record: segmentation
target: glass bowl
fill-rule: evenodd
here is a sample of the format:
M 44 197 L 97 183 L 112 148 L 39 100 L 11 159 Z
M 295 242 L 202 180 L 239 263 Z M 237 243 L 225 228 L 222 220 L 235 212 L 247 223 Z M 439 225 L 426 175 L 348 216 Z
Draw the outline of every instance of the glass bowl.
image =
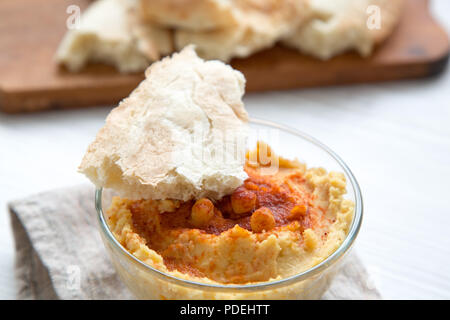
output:
M 292 159 L 296 158 L 310 167 L 322 167 L 329 171 L 336 171 L 344 173 L 347 183 L 347 193 L 345 198 L 354 202 L 355 208 L 353 219 L 346 238 L 337 250 L 316 266 L 292 276 L 279 280 L 246 285 L 223 285 L 209 284 L 181 279 L 162 272 L 142 262 L 130 253 L 118 242 L 109 229 L 102 208 L 109 208 L 114 191 L 108 190 L 96 189 L 95 201 L 101 236 L 108 253 L 117 272 L 122 280 L 136 297 L 140 299 L 318 299 L 323 295 L 353 244 L 361 226 L 363 210 L 362 196 L 357 181 L 350 170 L 340 157 L 325 145 L 308 135 L 291 128 L 268 121 L 253 118 L 250 122 L 251 130 L 248 145 L 252 149 L 256 145 L 256 141 L 261 140 L 269 144 L 276 153 L 285 158 Z

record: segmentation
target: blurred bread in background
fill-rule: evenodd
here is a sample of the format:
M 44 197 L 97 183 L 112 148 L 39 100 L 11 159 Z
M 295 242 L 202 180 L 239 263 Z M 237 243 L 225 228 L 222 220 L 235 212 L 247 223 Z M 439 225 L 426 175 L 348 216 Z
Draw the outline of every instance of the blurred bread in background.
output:
M 305 25 L 300 27 L 296 32 L 286 37 L 283 41 L 286 45 L 296 48 L 303 52 L 325 60 L 349 50 L 355 50 L 363 56 L 367 56 L 371 54 L 375 45 L 386 39 L 391 33 L 399 20 L 402 10 L 404 4 L 404 0 L 311 0 L 310 4 L 311 14 L 315 18 Z M 369 6 L 377 6 L 380 11 L 381 23 L 380 28 L 370 29 L 367 24 L 370 11 L 368 11 Z
M 206 60 L 217 59 L 227 62 L 233 58 L 245 58 L 261 50 L 269 48 L 280 42 L 303 53 L 325 60 L 350 50 L 355 50 L 364 57 L 371 54 L 375 46 L 383 41 L 391 34 L 400 18 L 405 0 L 97 0 L 86 9 L 81 18 L 81 27 L 67 32 L 57 52 L 57 61 L 67 66 L 70 71 L 78 71 L 89 62 L 100 62 L 113 65 L 121 72 L 136 72 L 145 70 L 151 62 L 191 44 L 195 45 L 198 55 Z M 370 6 L 378 6 L 380 17 L 380 28 L 370 29 L 367 24 L 371 14 Z
M 125 0 L 99 0 L 94 2 L 82 13 L 79 26 L 68 30 L 61 43 L 56 54 L 56 60 L 67 67 L 72 72 L 78 71 L 90 62 L 99 62 L 113 65 L 121 72 L 136 72 L 145 70 L 152 61 L 159 60 L 161 56 L 169 54 L 172 50 L 172 42 L 170 32 L 149 23 L 142 24 L 137 18 L 133 6 L 133 1 Z
M 135 5 L 128 5 L 128 15 L 127 17 L 132 36 L 137 43 L 138 49 L 145 54 L 146 57 L 151 61 L 159 60 L 162 56 L 166 56 L 174 52 L 172 32 L 167 29 L 145 21 L 142 16 L 140 9 Z M 124 0 L 130 2 L 132 0 Z
M 138 0 L 140 9 L 144 18 L 149 21 L 171 28 L 185 28 L 189 30 L 199 31 L 210 30 L 227 27 L 235 23 L 235 18 L 233 14 L 233 0 Z
M 229 25 L 219 27 L 213 30 L 203 30 L 197 31 L 194 29 L 180 28 L 175 30 L 175 49 L 180 50 L 187 45 L 191 44 L 195 44 L 199 55 L 206 59 L 219 59 L 224 61 L 228 61 L 235 57 L 245 58 L 258 51 L 271 47 L 282 37 L 292 33 L 306 21 L 310 12 L 308 6 L 309 0 L 230 0 L 226 15 L 234 17 L 230 21 Z M 152 0 L 142 0 L 147 2 Z

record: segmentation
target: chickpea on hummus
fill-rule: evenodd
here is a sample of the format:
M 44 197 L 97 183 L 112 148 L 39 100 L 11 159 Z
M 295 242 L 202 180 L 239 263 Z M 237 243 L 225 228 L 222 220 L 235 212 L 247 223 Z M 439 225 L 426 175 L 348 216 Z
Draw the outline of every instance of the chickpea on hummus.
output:
M 346 181 L 343 174 L 334 172 L 327 173 L 323 168 L 306 169 L 305 164 L 280 158 L 279 171 L 272 175 L 262 175 L 262 164 L 247 161 L 244 168 L 249 177 L 231 194 L 216 201 L 205 198 L 187 201 L 171 200 L 131 200 L 115 197 L 107 213 L 107 221 L 114 235 L 125 248 L 139 259 L 160 271 L 182 278 L 209 283 L 232 284 L 244 284 L 269 281 L 284 278 L 306 270 L 321 262 L 337 249 L 345 238 L 353 217 L 353 202 L 344 199 Z

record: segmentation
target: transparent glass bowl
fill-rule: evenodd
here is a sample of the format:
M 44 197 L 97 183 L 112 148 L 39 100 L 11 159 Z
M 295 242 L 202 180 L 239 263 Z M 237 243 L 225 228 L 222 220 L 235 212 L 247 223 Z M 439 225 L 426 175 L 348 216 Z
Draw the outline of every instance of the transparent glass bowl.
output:
M 144 263 L 131 254 L 115 239 L 108 226 L 102 208 L 109 208 L 114 191 L 100 189 L 96 190 L 95 202 L 99 220 L 100 232 L 105 246 L 114 266 L 120 277 L 135 296 L 140 299 L 318 299 L 323 295 L 353 244 L 361 226 L 363 210 L 362 196 L 357 181 L 348 167 L 335 153 L 319 141 L 297 130 L 264 120 L 252 119 L 250 123 L 251 132 L 248 144 L 250 150 L 256 146 L 256 141 L 261 140 L 269 144 L 276 153 L 285 158 L 293 159 L 297 158 L 309 167 L 322 167 L 329 171 L 336 171 L 344 173 L 347 181 L 347 192 L 346 199 L 352 200 L 355 204 L 355 210 L 353 220 L 346 238 L 338 249 L 322 262 L 314 267 L 290 277 L 275 281 L 248 285 L 217 285 L 185 280 L 164 273 Z

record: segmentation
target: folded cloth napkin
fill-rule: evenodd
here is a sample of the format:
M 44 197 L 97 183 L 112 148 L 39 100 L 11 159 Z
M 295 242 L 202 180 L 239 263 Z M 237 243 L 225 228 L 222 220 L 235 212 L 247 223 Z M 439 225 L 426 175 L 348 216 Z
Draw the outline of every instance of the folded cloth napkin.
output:
M 16 257 L 15 274 L 18 286 L 18 299 L 133 299 L 132 295 L 120 280 L 108 258 L 98 231 L 96 212 L 94 205 L 94 190 L 92 186 L 83 185 L 42 193 L 9 204 L 12 225 L 15 241 Z M 355 253 L 351 253 L 340 272 L 335 277 L 323 298 L 328 299 L 379 299 L 380 295 L 371 282 L 363 265 Z

